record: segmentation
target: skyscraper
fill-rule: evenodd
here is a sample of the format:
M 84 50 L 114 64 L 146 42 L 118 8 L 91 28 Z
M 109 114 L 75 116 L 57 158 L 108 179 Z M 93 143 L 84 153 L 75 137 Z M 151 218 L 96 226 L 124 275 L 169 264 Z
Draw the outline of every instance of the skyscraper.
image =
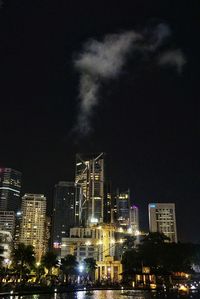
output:
M 97 154 L 76 154 L 76 164 L 75 183 L 81 185 L 82 189 L 82 193 L 83 195 L 79 203 L 80 219 L 83 225 L 87 225 L 91 223 L 99 223 L 103 222 L 104 196 L 104 184 L 105 180 L 104 173 L 104 153 Z
M 105 182 L 104 189 L 104 200 L 103 204 L 104 208 L 104 218 L 103 222 L 106 223 L 111 223 L 112 204 L 112 198 L 113 200 L 112 196 L 111 187 L 111 183 Z
M 78 198 L 76 201 L 76 196 L 80 195 L 80 190 L 79 186 L 75 185 L 74 182 L 68 182 L 62 181 L 55 185 L 54 199 L 53 202 L 53 206 L 52 229 L 52 238 L 53 248 L 59 251 L 61 244 L 61 239 L 64 237 L 69 237 L 70 228 L 76 225 L 76 213 L 78 214 L 78 208 L 76 212 L 76 204 L 80 203 Z
M 119 190 L 117 190 L 116 200 L 117 218 L 117 223 L 122 226 L 129 226 L 130 224 L 130 191 L 128 190 L 124 192 L 119 192 Z
M 10 168 L 0 168 L 0 210 L 17 212 L 20 207 L 20 202 L 21 202 L 20 198 L 21 184 L 21 172 L 18 171 Z
M 45 236 L 45 230 L 46 208 L 46 199 L 44 195 L 40 194 L 25 194 L 22 198 L 22 218 L 20 232 L 20 242 L 28 245 L 32 245 L 34 248 L 36 259 L 36 261 L 40 261 L 42 256 L 45 252 L 45 247 L 46 243 Z
M 149 226 L 150 232 L 160 232 L 165 234 L 169 238 L 171 242 L 177 242 L 177 234 L 176 223 L 175 204 L 173 203 L 150 203 L 149 206 Z
M 10 232 L 10 233 L 12 237 L 13 239 L 14 237 L 15 221 L 15 212 L 13 211 L 0 211 L 0 230 Z
M 139 214 L 138 207 L 136 205 L 132 205 L 130 208 L 130 226 L 132 230 L 134 235 L 137 235 L 139 232 Z

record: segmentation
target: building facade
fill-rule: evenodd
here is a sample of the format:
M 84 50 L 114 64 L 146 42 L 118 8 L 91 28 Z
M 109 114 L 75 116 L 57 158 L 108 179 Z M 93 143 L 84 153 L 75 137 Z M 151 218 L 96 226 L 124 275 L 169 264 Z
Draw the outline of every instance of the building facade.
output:
M 68 182 L 62 181 L 55 185 L 55 189 L 53 202 L 53 206 L 52 229 L 52 238 L 53 248 L 58 251 L 60 251 L 61 245 L 61 239 L 64 237 L 69 237 L 70 230 L 76 223 L 76 217 L 75 213 L 79 213 L 76 210 L 76 203 L 79 203 L 79 200 L 76 200 L 76 195 L 77 197 L 80 190 L 75 190 L 79 187 L 72 182 Z
M 119 190 L 117 190 L 116 201 L 117 217 L 117 221 L 118 225 L 123 226 L 130 226 L 130 191 L 128 190 L 124 192 L 119 192 Z
M 95 279 L 101 281 L 107 281 L 118 282 L 121 280 L 122 266 L 121 262 L 115 258 L 116 252 L 115 248 L 118 242 L 115 238 L 115 226 L 108 224 L 102 224 L 100 225 L 93 225 L 89 227 L 75 227 L 70 230 L 70 238 L 62 238 L 61 255 L 62 258 L 69 254 L 75 255 L 77 260 L 79 264 L 83 263 L 85 258 L 92 258 L 96 260 L 97 268 L 95 272 Z
M 103 212 L 104 216 L 103 221 L 105 223 L 111 223 L 112 221 L 112 215 L 111 217 L 112 209 L 112 199 L 113 201 L 112 196 L 111 187 L 111 183 L 107 183 L 107 181 L 104 186 L 104 199 L 103 203 L 104 209 L 104 214 Z
M 10 233 L 12 237 L 13 238 L 14 238 L 15 228 L 15 212 L 13 211 L 0 211 L 0 230 L 6 231 Z
M 130 226 L 133 231 L 133 233 L 136 237 L 138 235 L 139 231 L 139 210 L 137 206 L 136 205 L 132 205 L 130 208 Z
M 22 219 L 22 213 L 23 212 L 19 211 L 15 214 L 15 229 L 13 241 L 14 245 L 14 247 L 17 247 L 18 243 L 19 245 L 20 239 L 20 227 Z
M 2 254 L 1 252 L 0 257 L 3 261 L 4 266 L 7 267 L 10 263 L 12 248 L 12 244 L 13 242 L 11 234 L 9 231 L 6 231 L 0 230 L 0 247 L 2 250 Z
M 148 207 L 149 209 L 149 228 L 150 232 L 159 232 L 164 234 L 169 238 L 171 242 L 177 242 L 177 234 L 176 221 L 175 204 L 173 203 L 150 203 Z
M 42 194 L 25 194 L 22 198 L 22 216 L 20 232 L 20 242 L 26 245 L 32 245 L 34 248 L 36 260 L 38 262 L 40 261 L 42 256 L 45 252 L 45 231 L 46 209 L 46 197 Z
M 76 166 L 75 179 L 75 183 L 81 185 L 82 189 L 82 197 L 79 203 L 79 218 L 82 225 L 88 225 L 92 223 L 103 223 L 104 214 L 104 185 L 105 181 L 104 168 L 104 153 L 98 154 L 76 154 Z
M 105 258 L 105 256 L 110 256 L 115 257 L 115 228 L 113 225 L 104 224 L 100 225 L 93 225 L 89 227 L 75 227 L 70 230 L 70 238 L 62 238 L 61 253 L 61 258 L 69 254 L 72 254 L 76 256 L 78 262 L 82 262 L 86 258 L 91 257 L 98 261 L 103 261 Z
M 5 211 L 12 211 L 17 212 L 20 208 L 21 200 L 20 196 L 21 188 L 21 172 L 18 171 L 11 168 L 0 168 L 0 210 Z

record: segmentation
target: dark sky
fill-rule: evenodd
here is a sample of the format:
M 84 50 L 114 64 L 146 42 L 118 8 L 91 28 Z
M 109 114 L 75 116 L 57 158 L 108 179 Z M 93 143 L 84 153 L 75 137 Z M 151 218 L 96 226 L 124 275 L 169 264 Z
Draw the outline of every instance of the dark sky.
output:
M 142 227 L 147 229 L 147 203 L 152 202 L 176 202 L 179 240 L 200 242 L 199 230 L 200 224 L 199 212 L 200 208 L 200 144 L 199 73 L 200 33 L 198 13 L 200 6 L 199 1 L 175 0 L 150 1 L 138 0 L 114 1 L 50 1 L 5 0 L 0 10 L 0 109 L 1 113 L 0 132 L 0 165 L 21 170 L 23 174 L 23 192 L 43 193 L 47 195 L 50 207 L 54 184 L 61 180 L 73 180 L 75 152 L 106 152 L 109 171 L 113 187 L 130 188 L 132 198 L 140 208 L 140 218 Z M 132 61 L 117 79 L 107 82 L 100 92 L 100 105 L 95 109 L 92 122 L 93 130 L 89 136 L 82 138 L 71 131 L 76 122 L 78 107 L 78 88 L 79 76 L 73 66 L 73 58 L 81 51 L 83 43 L 90 38 L 101 40 L 106 34 L 118 32 L 122 30 L 142 30 L 151 24 L 160 22 L 168 24 L 172 31 L 171 46 L 181 49 L 188 61 L 180 75 L 171 67 L 162 69 L 149 62 L 141 67 Z

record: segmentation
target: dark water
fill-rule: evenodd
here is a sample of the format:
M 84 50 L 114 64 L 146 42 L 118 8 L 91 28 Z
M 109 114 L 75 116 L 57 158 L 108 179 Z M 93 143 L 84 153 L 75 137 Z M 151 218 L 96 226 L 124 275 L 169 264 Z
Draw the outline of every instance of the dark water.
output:
M 95 291 L 91 292 L 94 293 L 89 295 L 85 292 L 87 291 L 82 291 L 71 293 L 67 293 L 57 294 L 59 293 L 51 294 L 32 295 L 14 296 L 10 295 L 2 298 L 9 299 L 200 299 L 200 293 L 193 293 L 186 295 L 168 294 L 159 292 L 139 291 L 132 291 L 108 290 L 97 290 L 99 291 Z

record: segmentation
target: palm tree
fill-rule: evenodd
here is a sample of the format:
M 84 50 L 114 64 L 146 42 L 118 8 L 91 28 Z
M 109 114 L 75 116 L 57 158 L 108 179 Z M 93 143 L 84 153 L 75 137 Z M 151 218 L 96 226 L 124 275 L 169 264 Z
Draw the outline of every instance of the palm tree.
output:
M 42 276 L 45 274 L 45 270 L 43 265 L 40 264 L 40 265 L 37 266 L 37 264 L 35 268 L 36 280 L 37 283 L 40 283 L 41 281 Z
M 73 255 L 67 255 L 65 258 L 61 259 L 61 267 L 60 267 L 64 275 L 64 281 L 67 282 L 68 282 L 68 279 L 70 275 L 72 275 L 76 274 L 77 266 L 78 266 L 78 262 L 76 261 L 76 257 Z
M 29 270 L 33 268 L 35 261 L 34 251 L 34 247 L 31 245 L 26 245 L 22 243 L 19 243 L 16 249 L 15 247 L 12 252 L 12 260 L 13 266 L 18 272 L 19 270 L 20 278 L 21 280 L 22 275 L 28 272 L 29 272 Z
M 53 252 L 47 252 L 43 257 L 42 255 L 41 264 L 42 265 L 46 268 L 48 272 L 47 274 L 52 274 L 52 268 L 57 266 L 58 264 L 57 255 Z
M 97 268 L 96 260 L 93 258 L 85 258 L 84 260 L 85 272 L 89 275 L 91 280 L 94 280 L 95 269 Z

